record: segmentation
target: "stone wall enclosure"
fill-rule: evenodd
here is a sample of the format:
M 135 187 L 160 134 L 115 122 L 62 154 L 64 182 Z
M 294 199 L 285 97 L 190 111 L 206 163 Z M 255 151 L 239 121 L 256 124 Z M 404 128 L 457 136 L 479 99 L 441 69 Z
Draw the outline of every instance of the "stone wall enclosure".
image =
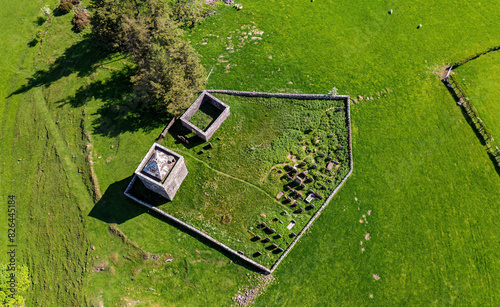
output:
M 187 110 L 181 118 L 182 124 L 192 130 L 203 139 L 207 141 L 220 126 L 220 125 L 229 115 L 229 107 L 213 96 L 208 93 L 215 93 L 242 96 L 251 97 L 261 97 L 268 98 L 272 97 L 281 98 L 307 100 L 344 100 L 348 127 L 349 153 L 349 171 L 339 184 L 325 201 L 316 213 L 311 218 L 304 228 L 295 236 L 292 242 L 272 266 L 268 268 L 241 254 L 201 231 L 189 225 L 169 214 L 135 197 L 129 193 L 138 175 L 136 174 L 125 191 L 125 195 L 149 209 L 154 211 L 174 223 L 177 224 L 201 237 L 205 238 L 223 250 L 254 266 L 259 270 L 266 274 L 270 274 L 275 270 L 306 231 L 329 203 L 334 196 L 340 189 L 352 173 L 353 169 L 352 141 L 351 130 L 350 107 L 349 96 L 314 95 L 302 94 L 268 93 L 218 90 L 204 91 L 191 107 Z M 204 97 L 209 97 L 211 101 L 220 102 L 222 107 L 226 106 L 221 115 L 212 124 L 206 132 L 201 131 L 200 129 L 190 123 L 189 120 L 199 107 Z M 210 129 L 214 126 L 213 130 Z

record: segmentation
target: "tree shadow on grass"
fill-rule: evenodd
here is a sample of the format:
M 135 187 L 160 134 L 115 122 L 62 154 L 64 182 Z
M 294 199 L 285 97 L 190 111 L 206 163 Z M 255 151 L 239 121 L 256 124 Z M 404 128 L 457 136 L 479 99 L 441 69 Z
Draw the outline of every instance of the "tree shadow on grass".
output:
M 98 45 L 94 43 L 95 39 L 91 35 L 87 35 L 84 39 L 66 49 L 64 53 L 53 62 L 48 69 L 37 71 L 28 79 L 26 83 L 7 97 L 27 92 L 36 87 L 48 87 L 56 81 L 74 74 L 79 78 L 88 77 L 92 80 L 90 83 L 80 87 L 73 96 L 55 102 L 61 104 L 68 104 L 75 108 L 81 107 L 93 99 L 100 99 L 104 104 L 92 115 L 98 115 L 92 124 L 94 133 L 111 137 L 115 137 L 124 132 L 134 132 L 142 129 L 147 132 L 163 125 L 169 116 L 165 109 L 159 108 L 154 109 L 145 107 L 141 102 L 134 98 L 133 91 L 133 85 L 130 80 L 131 76 L 135 73 L 135 68 L 126 66 L 119 70 L 112 71 L 111 76 L 105 80 L 93 80 L 93 73 L 104 64 L 112 53 L 101 49 Z M 34 40 L 29 45 L 36 45 Z M 114 68 L 104 67 L 110 69 Z
M 115 137 L 125 132 L 133 132 L 141 130 L 145 132 L 149 132 L 159 127 L 163 126 L 170 116 L 167 112 L 160 112 L 150 109 L 142 107 L 133 97 L 130 96 L 121 101 L 108 101 L 92 115 L 98 115 L 92 122 L 93 130 L 93 134 L 96 134 L 109 137 Z
M 34 75 L 28 79 L 27 83 L 9 95 L 8 98 L 14 95 L 21 94 L 40 86 L 48 86 L 57 81 L 76 72 L 78 77 L 84 77 L 88 76 L 94 72 L 102 61 L 109 56 L 110 53 L 100 50 L 93 42 L 92 38 L 90 36 L 73 45 L 65 50 L 64 54 L 57 58 L 50 66 L 47 70 L 37 70 Z
M 36 46 L 39 42 L 37 38 L 33 38 L 33 40 L 32 40 L 27 44 L 29 48 L 30 47 L 31 48 Z

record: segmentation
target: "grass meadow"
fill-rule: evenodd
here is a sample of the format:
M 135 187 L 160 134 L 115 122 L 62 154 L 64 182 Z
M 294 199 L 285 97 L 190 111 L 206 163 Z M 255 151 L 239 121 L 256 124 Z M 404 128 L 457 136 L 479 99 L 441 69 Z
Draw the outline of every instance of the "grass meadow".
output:
M 274 273 L 275 282 L 255 301 L 255 306 L 408 305 L 499 305 L 500 253 L 497 249 L 500 178 L 481 143 L 437 75 L 445 65 L 498 43 L 500 3 L 488 0 L 477 3 L 463 1 L 417 2 L 371 1 L 337 3 L 330 1 L 243 1 L 242 11 L 219 5 L 218 13 L 189 30 L 186 36 L 193 42 L 209 75 L 206 88 L 301 93 L 326 93 L 334 87 L 359 100 L 351 109 L 354 161 L 354 174 Z M 0 196 L 18 195 L 19 262 L 29 266 L 32 284 L 27 295 L 27 305 L 123 305 L 134 302 L 139 306 L 229 306 L 239 289 L 255 287 L 255 272 L 144 210 L 121 195 L 140 160 L 169 120 L 143 115 L 128 95 L 131 89 L 128 77 L 133 66 L 124 56 L 100 53 L 85 35 L 71 32 L 71 15 L 54 16 L 49 23 L 38 25 L 36 19 L 43 4 L 56 8 L 56 2 L 2 1 L 0 78 L 1 150 Z M 480 108 L 481 87 L 498 88 L 487 77 L 488 56 L 467 74 L 467 66 L 460 67 L 470 86 L 466 87 L 485 122 L 495 107 Z M 37 29 L 45 31 L 43 43 L 30 47 Z M 92 177 L 97 178 L 101 197 L 95 196 Z M 206 178 L 218 178 L 204 167 Z M 0 231 L 6 233 L 5 223 L 0 223 Z M 6 261 L 2 243 L 1 261 Z

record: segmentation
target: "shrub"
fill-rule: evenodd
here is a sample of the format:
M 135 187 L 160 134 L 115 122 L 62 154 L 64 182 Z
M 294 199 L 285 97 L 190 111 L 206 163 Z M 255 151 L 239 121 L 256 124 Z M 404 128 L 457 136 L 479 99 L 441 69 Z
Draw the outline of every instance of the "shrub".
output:
M 51 10 L 49 6 L 50 5 L 45 5 L 42 9 L 41 7 L 42 16 L 48 18 L 51 14 Z
M 52 12 L 49 6 L 50 5 L 45 5 L 44 7 L 39 10 L 41 10 L 41 14 L 37 17 L 37 21 L 39 25 L 42 25 L 50 16 Z
M 37 29 L 35 40 L 39 42 L 41 40 L 43 33 L 42 29 Z
M 73 23 L 75 32 L 81 32 L 89 23 L 89 15 L 86 11 L 80 10 L 76 12 L 74 18 L 73 16 L 72 23 Z
M 38 15 L 37 20 L 38 25 L 42 25 L 47 19 L 47 18 L 43 16 L 39 16 Z
M 66 0 L 62 0 L 58 8 L 61 13 L 61 14 L 65 14 L 69 13 L 72 9 L 74 5 L 70 2 Z

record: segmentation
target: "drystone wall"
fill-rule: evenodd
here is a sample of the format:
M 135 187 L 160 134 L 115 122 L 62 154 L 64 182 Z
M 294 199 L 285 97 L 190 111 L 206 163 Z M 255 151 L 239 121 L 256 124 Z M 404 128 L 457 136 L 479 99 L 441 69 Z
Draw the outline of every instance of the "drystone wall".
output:
M 243 91 L 221 90 L 205 90 L 209 93 L 220 94 L 225 94 L 237 96 L 251 97 L 274 98 L 296 99 L 301 100 L 342 100 L 350 97 L 346 95 L 339 95 L 335 96 L 322 94 L 300 94 L 278 93 L 256 92 Z
M 176 121 L 176 117 L 173 117 L 171 121 L 170 121 L 157 139 L 158 142 L 162 140 L 166 136 L 167 132 L 168 132 L 175 122 Z
M 348 173 L 334 190 L 324 203 L 295 238 L 294 240 L 270 269 L 271 274 L 278 267 L 281 262 L 288 254 L 301 237 L 329 203 L 334 196 L 340 189 L 348 178 L 352 175 L 353 167 L 352 138 L 350 110 L 350 97 L 347 95 L 336 95 L 336 96 L 320 94 L 298 94 L 278 93 L 256 92 L 241 91 L 221 90 L 206 90 L 210 93 L 233 95 L 237 96 L 250 97 L 275 98 L 306 100 L 344 100 L 346 107 L 349 146 L 350 168 Z

